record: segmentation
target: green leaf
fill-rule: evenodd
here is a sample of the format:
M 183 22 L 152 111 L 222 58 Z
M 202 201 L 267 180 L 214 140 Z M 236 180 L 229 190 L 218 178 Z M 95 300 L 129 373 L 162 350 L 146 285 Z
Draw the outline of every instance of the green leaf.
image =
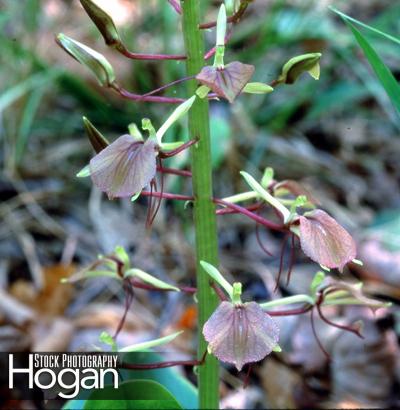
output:
M 161 384 L 174 395 L 180 406 L 186 409 L 197 409 L 197 391 L 193 385 L 185 378 L 180 374 L 176 368 L 165 368 L 161 369 L 137 370 L 120 369 L 121 380 L 148 380 L 155 381 Z M 163 361 L 164 358 L 159 353 L 149 352 L 137 352 L 131 353 L 124 353 L 124 361 L 128 363 L 139 364 L 148 364 Z M 87 398 L 90 396 L 91 392 L 87 390 L 81 390 L 78 395 L 74 400 L 68 401 L 64 407 L 65 410 L 74 410 L 83 409 Z M 107 383 L 111 383 L 112 379 L 108 379 Z
M 103 389 L 93 390 L 85 404 L 84 409 L 102 409 L 106 410 L 117 409 L 131 410 L 142 409 L 183 409 L 173 395 L 163 386 L 155 381 L 147 380 L 134 380 L 120 383 L 119 388 L 115 390 L 114 386 L 107 386 Z
M 345 20 L 348 21 L 352 22 L 366 29 L 370 30 L 370 31 L 383 37 L 400 45 L 400 39 L 397 38 L 391 35 L 373 27 L 366 24 L 340 11 L 333 6 L 329 6 L 329 7 L 333 12 L 337 14 Z
M 361 47 L 366 57 L 372 68 L 386 92 L 395 108 L 400 114 L 400 87 L 397 81 L 389 69 L 381 59 L 374 49 L 371 45 L 361 33 L 361 32 L 354 27 L 346 18 L 345 20 L 346 24 L 348 25 L 360 47 Z

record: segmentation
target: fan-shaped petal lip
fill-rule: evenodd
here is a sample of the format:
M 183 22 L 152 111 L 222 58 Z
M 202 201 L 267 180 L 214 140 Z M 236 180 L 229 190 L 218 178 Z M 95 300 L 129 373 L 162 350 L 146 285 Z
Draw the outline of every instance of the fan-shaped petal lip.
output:
M 274 320 L 262 310 L 262 308 L 255 302 L 250 302 L 239 305 L 224 301 L 217 308 L 203 327 L 203 334 L 206 340 L 209 344 L 209 350 L 221 361 L 234 364 L 239 372 L 245 364 L 260 361 L 267 355 L 272 352 L 273 348 L 277 345 L 279 337 L 279 329 Z
M 324 211 L 318 209 L 299 217 L 300 225 L 300 241 L 301 247 L 304 253 L 313 260 L 329 268 L 337 268 L 341 271 L 345 265 L 356 257 L 356 246 L 355 242 L 349 233 L 333 218 Z
M 129 197 L 142 190 L 154 177 L 156 173 L 156 143 L 150 139 L 145 142 L 135 139 L 130 135 L 123 135 L 105 148 L 90 161 L 90 168 L 92 181 L 100 190 L 106 193 L 110 199 L 121 197 Z
M 254 66 L 235 61 L 226 65 L 223 69 L 211 66 L 205 66 L 195 78 L 203 84 L 207 86 L 219 96 L 226 99 L 227 99 L 231 104 L 240 93 L 244 87 L 250 80 L 254 72 Z

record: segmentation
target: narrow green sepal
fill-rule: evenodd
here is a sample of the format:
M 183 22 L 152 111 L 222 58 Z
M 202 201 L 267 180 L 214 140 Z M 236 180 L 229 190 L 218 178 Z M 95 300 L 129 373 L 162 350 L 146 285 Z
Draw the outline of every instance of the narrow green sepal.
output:
M 200 261 L 200 264 L 202 267 L 211 278 L 224 289 L 229 296 L 232 301 L 233 297 L 233 294 L 234 290 L 232 285 L 225 279 L 219 271 L 219 270 L 209 263 L 204 261 Z
M 84 116 L 83 118 L 84 128 L 92 146 L 96 153 L 98 153 L 104 149 L 109 145 L 109 142 L 97 129 L 88 119 L 88 118 Z
M 135 202 L 140 196 L 141 195 L 141 191 L 139 192 L 138 192 L 131 197 L 131 202 Z
M 139 141 L 143 141 L 144 140 L 143 136 L 136 123 L 132 123 L 128 125 L 128 128 L 129 134 L 137 140 Z
M 111 346 L 112 351 L 115 352 L 117 351 L 117 345 L 114 339 L 108 332 L 104 331 L 99 335 L 99 340 L 100 342 L 105 344 Z
M 243 89 L 242 92 L 253 94 L 262 94 L 271 93 L 274 89 L 270 86 L 264 83 L 258 82 L 250 82 L 252 83 L 247 83 Z
M 86 165 L 84 168 L 79 171 L 76 175 L 76 177 L 80 178 L 84 178 L 90 176 L 90 165 Z
M 196 89 L 196 94 L 199 98 L 203 99 L 207 96 L 211 89 L 204 85 L 202 85 Z
M 118 259 L 121 260 L 124 265 L 124 269 L 129 269 L 130 265 L 130 261 L 129 256 L 126 251 L 122 246 L 116 246 L 114 250 L 114 252 Z
M 160 289 L 176 291 L 180 292 L 180 289 L 161 280 L 139 269 L 132 268 L 134 269 L 132 269 L 127 270 L 124 274 L 124 278 L 135 277 L 139 278 L 139 279 L 148 284 Z
M 227 23 L 226 9 L 224 4 L 221 4 L 219 11 L 217 20 L 216 33 L 216 47 L 220 46 L 224 46 L 225 42 L 225 37 L 226 33 Z
M 118 352 L 134 352 L 145 351 L 151 348 L 166 344 L 170 342 L 176 338 L 178 336 L 183 333 L 183 331 L 179 331 L 169 335 L 156 339 L 145 342 L 139 343 L 119 349 Z
M 318 271 L 315 275 L 311 283 L 310 288 L 310 294 L 313 296 L 315 296 L 317 290 L 320 284 L 322 283 L 326 276 L 324 272 L 320 271 Z
M 158 144 L 162 144 L 162 139 L 167 130 L 177 121 L 188 112 L 191 107 L 196 99 L 196 95 L 194 95 L 179 105 L 167 119 L 157 132 L 156 136 Z
M 273 351 L 274 352 L 278 353 L 282 352 L 282 349 L 281 348 L 278 344 L 274 346 Z

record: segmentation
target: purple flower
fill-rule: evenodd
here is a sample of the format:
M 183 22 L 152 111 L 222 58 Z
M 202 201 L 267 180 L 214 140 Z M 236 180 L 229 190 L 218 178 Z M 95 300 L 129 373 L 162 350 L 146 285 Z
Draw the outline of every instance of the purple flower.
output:
M 329 268 L 339 268 L 340 272 L 345 265 L 356 257 L 356 246 L 354 241 L 350 234 L 330 216 L 322 210 L 317 209 L 307 213 L 299 218 L 300 224 L 300 241 L 301 247 L 304 253 L 313 260 L 320 264 Z
M 156 173 L 156 166 L 157 144 L 152 140 L 148 140 L 144 142 L 129 135 L 123 135 L 109 145 L 94 157 L 90 162 L 90 174 L 93 182 L 99 189 L 107 194 L 109 198 L 128 197 L 132 196 L 143 189 L 154 177 Z
M 241 63 L 236 61 L 228 64 L 221 68 L 210 66 L 203 67 L 200 73 L 195 77 L 199 82 L 214 91 L 218 96 L 227 99 L 231 104 L 249 81 L 254 72 L 254 66 Z
M 207 349 L 220 360 L 224 362 L 233 363 L 240 372 L 244 364 L 260 361 L 274 349 L 278 342 L 279 335 L 279 331 L 278 327 L 271 317 L 265 313 L 259 305 L 255 302 L 250 302 L 242 304 L 235 304 L 224 301 L 219 306 L 204 325 L 203 334 L 206 340 L 209 344 Z

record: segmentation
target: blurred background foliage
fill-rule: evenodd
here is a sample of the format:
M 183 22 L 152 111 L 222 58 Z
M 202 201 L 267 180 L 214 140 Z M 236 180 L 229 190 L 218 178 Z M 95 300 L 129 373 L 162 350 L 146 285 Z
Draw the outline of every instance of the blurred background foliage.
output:
M 122 299 L 122 294 L 110 285 L 105 295 L 101 284 L 93 284 L 73 295 L 59 288 L 58 278 L 93 260 L 98 252 L 110 252 L 117 243 L 131 250 L 134 261 L 164 279 L 172 277 L 175 282 L 190 283 L 194 278 L 191 213 L 180 204 L 164 203 L 151 232 L 144 230 L 145 199 L 132 207 L 128 201 L 108 202 L 91 187 L 90 181 L 75 178 L 75 174 L 85 165 L 93 154 L 83 130 L 82 116 L 88 117 L 103 134 L 112 139 L 126 132 L 128 124 L 149 116 L 158 127 L 172 107 L 122 101 L 112 91 L 100 88 L 88 72 L 62 51 L 54 42 L 55 33 L 62 32 L 94 48 L 106 56 L 115 68 L 118 81 L 131 91 L 144 93 L 183 76 L 183 62 L 151 62 L 129 61 L 105 46 L 98 32 L 76 0 L 0 0 L 0 162 L 2 169 L 0 180 L 0 286 L 17 302 L 55 318 L 73 318 L 91 303 Z M 294 55 L 322 51 L 321 79 L 317 82 L 305 76 L 293 86 L 278 87 L 270 96 L 242 96 L 231 106 L 226 103 L 211 104 L 211 127 L 216 196 L 224 197 L 246 188 L 238 172 L 244 169 L 259 177 L 266 166 L 274 167 L 278 179 L 294 179 L 308 186 L 324 207 L 356 236 L 359 246 L 359 256 L 366 264 L 345 274 L 352 278 L 364 280 L 372 293 L 396 302 L 399 298 L 400 252 L 400 163 L 399 116 L 347 27 L 327 6 L 332 6 L 376 28 L 396 36 L 400 30 L 400 4 L 389 0 L 344 1 L 256 0 L 234 31 L 226 58 L 256 65 L 255 81 L 269 82 L 276 78 L 283 64 Z M 115 0 L 98 2 L 112 15 L 128 48 L 138 52 L 182 53 L 179 17 L 165 0 Z M 270 296 L 279 257 L 269 258 L 258 250 L 252 223 L 236 217 L 226 217 L 220 221 L 222 266 L 246 283 L 252 297 L 264 299 Z M 138 309 L 149 316 L 142 325 L 131 325 L 142 332 L 153 321 L 159 334 L 168 326 L 192 328 L 190 303 L 177 302 L 174 296 L 140 295 Z M 362 31 L 398 80 L 400 74 L 400 46 L 368 31 Z M 393 403 L 391 394 L 399 369 L 390 369 L 392 382 L 371 398 L 368 391 L 350 395 L 357 403 L 378 404 Z M 282 294 L 296 293 L 306 288 L 316 267 L 299 257 L 292 284 Z M 320 381 L 316 389 L 326 400 L 339 404 L 349 397 L 335 390 L 335 375 L 331 376 L 329 386 Z M 190 192 L 190 184 L 174 177 L 167 179 L 166 191 Z M 385 312 L 370 322 L 391 318 L 389 330 L 398 337 L 397 311 L 393 314 Z M 275 255 L 282 239 L 263 232 L 262 236 Z M 214 19 L 219 2 L 204 1 L 208 20 Z M 168 135 L 171 141 L 182 137 L 186 130 L 178 125 Z M 81 335 L 77 342 L 72 335 L 64 348 L 75 347 L 88 340 Z M 187 157 L 181 156 L 169 161 L 176 167 L 188 166 Z M 170 95 L 185 96 L 184 85 L 166 91 Z M 237 386 L 236 376 L 225 375 L 226 386 Z M 277 386 L 263 386 L 271 398 Z M 206 35 L 210 48 L 215 38 L 210 30 Z M 383 371 L 373 374 L 378 379 L 389 376 Z M 4 324 L 14 320 L 4 313 Z M 52 300 L 54 312 L 45 308 Z M 179 346 L 185 353 L 191 353 L 190 348 Z M 112 326 L 112 319 L 99 327 Z M 172 324 L 171 317 L 180 319 Z

